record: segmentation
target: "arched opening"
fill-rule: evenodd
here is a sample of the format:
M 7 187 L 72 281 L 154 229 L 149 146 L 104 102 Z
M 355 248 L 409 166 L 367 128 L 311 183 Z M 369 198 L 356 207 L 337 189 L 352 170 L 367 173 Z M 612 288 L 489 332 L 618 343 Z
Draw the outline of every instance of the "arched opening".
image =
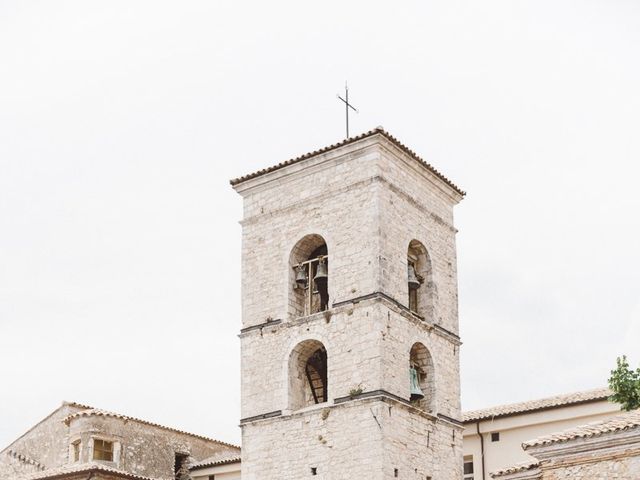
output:
M 412 347 L 410 351 L 409 370 L 409 381 L 410 399 L 415 406 L 427 412 L 435 412 L 435 376 L 433 360 L 427 348 L 421 343 L 417 342 Z
M 432 320 L 433 316 L 435 292 L 435 286 L 432 280 L 432 275 L 431 262 L 427 251 L 423 244 L 416 240 L 412 240 L 409 245 L 407 255 L 407 263 L 408 305 L 410 310 L 423 318 Z
M 327 352 L 323 344 L 316 340 L 307 340 L 298 344 L 291 353 L 289 361 L 289 409 L 296 410 L 316 404 L 327 402 L 328 398 L 328 387 Z
M 315 233 L 304 237 L 293 247 L 290 257 L 290 292 L 289 311 L 293 318 L 314 314 L 328 309 L 329 305 L 328 284 L 328 277 L 329 261 L 327 245 L 323 238 Z

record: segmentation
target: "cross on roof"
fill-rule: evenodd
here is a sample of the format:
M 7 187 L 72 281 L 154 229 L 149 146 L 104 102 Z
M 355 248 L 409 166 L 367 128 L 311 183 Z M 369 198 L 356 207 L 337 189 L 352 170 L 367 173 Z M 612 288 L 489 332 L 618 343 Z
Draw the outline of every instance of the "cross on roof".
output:
M 346 81 L 345 83 L 345 98 L 343 98 L 339 95 L 337 95 L 337 98 L 343 102 L 344 102 L 345 106 L 346 120 L 346 137 L 349 138 L 349 109 L 351 109 L 357 113 L 358 113 L 358 110 L 353 106 L 349 103 L 348 91 L 348 87 Z

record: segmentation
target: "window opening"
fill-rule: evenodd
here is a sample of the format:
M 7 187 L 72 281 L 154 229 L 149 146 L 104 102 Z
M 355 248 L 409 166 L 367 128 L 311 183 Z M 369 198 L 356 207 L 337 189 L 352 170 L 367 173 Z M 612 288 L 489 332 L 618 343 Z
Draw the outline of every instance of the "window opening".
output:
M 418 408 L 428 412 L 435 412 L 435 398 L 434 369 L 432 357 L 427 349 L 423 344 L 418 342 L 413 345 L 410 351 L 409 358 L 408 380 L 409 392 L 409 398 L 413 405 Z
M 328 401 L 328 357 L 327 350 L 321 342 L 309 339 L 300 343 L 292 350 L 289 360 L 289 381 L 288 404 L 290 409 L 295 410 L 323 403 Z
M 431 262 L 426 249 L 422 243 L 416 240 L 412 240 L 409 245 L 407 252 L 407 274 L 408 306 L 411 311 L 426 319 L 433 319 L 433 311 L 436 292 L 431 273 Z
M 99 439 L 94 439 L 93 452 L 93 459 L 95 460 L 108 461 L 113 462 L 113 442 L 108 441 Z
M 308 384 L 312 394 L 313 400 L 315 404 L 327 402 L 327 354 L 325 348 L 320 348 L 313 353 L 306 362 L 305 371 L 307 378 Z
M 174 478 L 177 480 L 185 480 L 189 479 L 189 472 L 187 462 L 188 456 L 187 454 L 175 453 L 174 470 Z
M 324 244 L 314 250 L 306 261 L 301 262 L 296 265 L 296 286 L 304 292 L 304 316 L 327 310 L 329 302 L 328 289 L 328 257 L 326 244 Z
M 474 473 L 473 456 L 465 456 L 463 462 L 463 480 L 474 480 Z
M 80 452 L 81 442 L 82 441 L 78 440 L 72 443 L 72 461 L 75 462 L 79 462 L 80 460 Z
M 500 441 L 500 433 L 498 432 L 493 432 L 491 435 L 491 440 L 492 442 L 496 442 Z

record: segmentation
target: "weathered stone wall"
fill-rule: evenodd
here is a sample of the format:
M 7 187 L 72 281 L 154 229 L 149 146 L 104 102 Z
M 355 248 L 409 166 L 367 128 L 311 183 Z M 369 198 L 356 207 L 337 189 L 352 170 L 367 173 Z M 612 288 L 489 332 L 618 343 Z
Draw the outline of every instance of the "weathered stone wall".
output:
M 593 457 L 582 459 L 585 461 L 570 465 L 562 465 L 555 468 L 543 467 L 542 480 L 585 480 L 604 479 L 627 480 L 636 480 L 640 478 L 640 451 L 636 451 L 634 455 L 619 455 L 614 458 L 604 459 L 599 458 L 594 461 Z
M 386 151 L 380 160 L 382 178 L 379 199 L 380 222 L 384 226 L 380 234 L 380 248 L 381 290 L 402 304 L 408 305 L 407 266 L 407 251 L 411 240 L 417 240 L 425 246 L 431 261 L 434 296 L 432 309 L 428 314 L 426 320 L 440 325 L 454 334 L 458 334 L 458 310 L 455 230 L 453 223 L 451 201 L 442 194 L 439 189 L 431 188 L 420 166 L 410 159 L 395 155 Z M 430 287 L 423 284 L 421 290 Z
M 0 453 L 0 480 L 17 478 L 25 474 L 65 468 L 94 462 L 132 474 L 168 480 L 174 480 L 174 462 L 176 453 L 188 455 L 188 462 L 200 461 L 215 455 L 227 453 L 231 456 L 239 455 L 238 448 L 204 438 L 145 423 L 126 417 L 89 413 L 93 410 L 73 404 L 64 404 Z M 93 460 L 92 445 L 96 438 L 114 443 L 114 458 L 112 462 Z M 70 444 L 80 439 L 80 457 L 78 462 L 74 462 L 70 455 Z M 77 416 L 72 415 L 80 412 L 85 412 Z
M 82 410 L 78 405 L 65 403 L 3 450 L 0 454 L 0 463 L 10 463 L 15 466 L 17 461 L 11 453 L 17 453 L 48 468 L 53 468 L 66 464 L 68 457 L 68 430 L 63 420 L 69 415 Z M 31 470 L 31 468 L 25 464 L 26 470 Z
M 396 469 L 405 473 L 400 478 L 459 478 L 462 463 L 460 427 L 437 416 L 459 418 L 459 353 L 455 243 L 455 230 L 452 225 L 452 207 L 458 198 L 439 180 L 383 138 L 372 137 L 251 180 L 236 187 L 244 197 L 243 244 L 243 307 L 242 360 L 243 480 L 307 477 L 315 461 L 319 478 L 394 478 Z M 322 235 L 329 249 L 329 311 L 294 319 L 288 306 L 293 286 L 289 260 L 292 249 L 301 238 L 311 234 Z M 296 344 L 309 339 L 321 342 L 327 350 L 329 402 L 298 411 L 290 411 L 288 358 Z M 407 251 L 412 238 L 423 242 L 433 263 L 432 279 L 437 295 L 429 316 L 423 320 L 408 310 Z M 416 341 L 426 346 L 434 362 L 435 399 L 432 413 L 423 413 L 409 405 L 409 352 Z M 265 415 L 274 416 L 265 420 L 256 418 Z
M 288 320 L 288 299 L 291 293 L 289 257 L 293 247 L 307 234 L 320 234 L 328 246 L 330 278 L 328 285 L 330 304 L 375 291 L 377 287 L 377 256 L 378 226 L 375 208 L 376 191 L 375 176 L 377 152 L 364 150 L 348 169 L 342 164 L 331 163 L 320 169 L 311 169 L 308 174 L 301 177 L 286 177 L 278 181 L 279 189 L 261 189 L 245 199 L 245 217 L 243 221 L 242 278 L 242 315 L 244 327 L 261 324 L 271 319 Z
M 69 441 L 80 439 L 84 447 L 81 456 L 81 462 L 91 462 L 90 439 L 97 438 L 117 442 L 121 452 L 116 452 L 113 463 L 103 462 L 129 473 L 161 479 L 174 479 L 175 453 L 188 454 L 194 462 L 202 460 L 218 453 L 227 451 L 238 453 L 237 449 L 194 436 L 180 433 L 138 422 L 119 418 L 102 416 L 87 416 L 73 419 L 69 426 Z

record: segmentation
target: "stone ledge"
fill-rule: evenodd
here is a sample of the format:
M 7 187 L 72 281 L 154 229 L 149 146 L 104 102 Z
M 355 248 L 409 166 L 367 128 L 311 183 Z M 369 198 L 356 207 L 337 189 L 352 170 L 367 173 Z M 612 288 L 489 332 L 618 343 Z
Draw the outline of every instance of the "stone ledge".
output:
M 239 336 L 242 337 L 249 333 L 280 325 L 288 327 L 292 327 L 315 322 L 322 320 L 326 322 L 328 318 L 345 311 L 351 306 L 363 302 L 382 302 L 392 307 L 394 311 L 413 323 L 419 326 L 429 332 L 433 331 L 440 336 L 449 340 L 457 346 L 462 345 L 460 337 L 456 334 L 448 330 L 440 325 L 429 321 L 411 311 L 408 307 L 404 305 L 392 297 L 382 292 L 371 293 L 334 303 L 331 309 L 310 315 L 296 318 L 286 322 L 281 319 L 272 320 L 242 329 Z

